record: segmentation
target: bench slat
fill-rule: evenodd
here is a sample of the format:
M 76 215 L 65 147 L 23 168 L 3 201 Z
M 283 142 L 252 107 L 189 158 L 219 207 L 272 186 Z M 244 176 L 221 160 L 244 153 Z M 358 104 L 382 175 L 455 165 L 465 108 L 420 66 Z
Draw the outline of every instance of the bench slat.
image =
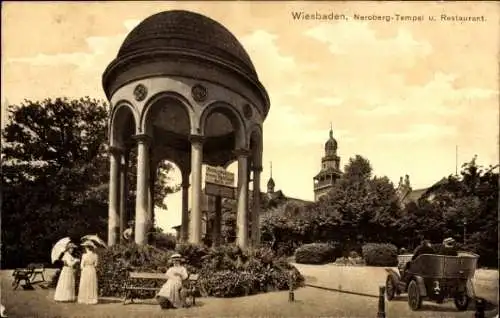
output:
M 124 288 L 127 290 L 152 290 L 156 291 L 161 289 L 160 288 L 150 287 L 138 287 L 132 286 L 128 286 Z
M 143 279 L 158 279 L 167 280 L 167 278 L 165 274 L 163 273 L 155 273 L 137 272 L 129 272 L 130 278 Z
M 157 273 L 137 272 L 129 272 L 129 277 L 135 279 L 150 279 L 167 280 L 165 273 Z M 188 278 L 188 280 L 193 281 L 197 281 L 199 276 L 198 274 L 190 274 Z

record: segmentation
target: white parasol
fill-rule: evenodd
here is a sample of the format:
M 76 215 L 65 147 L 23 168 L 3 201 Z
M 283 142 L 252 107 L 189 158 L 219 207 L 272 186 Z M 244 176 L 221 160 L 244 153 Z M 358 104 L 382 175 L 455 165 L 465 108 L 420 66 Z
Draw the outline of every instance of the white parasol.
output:
M 99 246 L 106 247 L 107 247 L 107 244 L 96 234 L 88 234 L 90 235 L 86 235 L 81 238 L 81 241 L 85 242 L 86 241 L 90 241 L 94 243 Z
M 68 237 L 67 237 L 60 239 L 53 247 L 51 253 L 51 257 L 52 263 L 53 263 L 60 258 L 60 257 L 66 250 L 71 242 L 71 239 Z

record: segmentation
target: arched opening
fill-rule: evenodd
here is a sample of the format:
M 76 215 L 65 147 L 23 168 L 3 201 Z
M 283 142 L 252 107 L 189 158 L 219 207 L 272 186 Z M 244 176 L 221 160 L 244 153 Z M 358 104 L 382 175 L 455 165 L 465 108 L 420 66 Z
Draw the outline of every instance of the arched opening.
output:
M 167 95 L 163 95 L 152 100 L 145 110 L 143 121 L 143 132 L 152 137 L 155 144 L 160 147 L 167 146 L 171 148 L 175 151 L 190 152 L 190 146 L 189 137 L 191 129 L 190 117 L 188 107 L 179 99 L 173 96 Z
M 245 131 L 244 123 L 239 114 L 228 104 L 218 102 L 207 107 L 202 114 L 200 121 L 201 132 L 206 139 L 203 149 L 204 153 L 204 163 L 216 166 L 224 166 L 230 160 L 237 159 L 234 155 L 234 150 L 240 148 L 244 148 L 246 144 Z
M 180 226 L 182 222 L 182 191 L 180 191 L 180 186 L 182 182 L 182 172 L 178 165 L 173 161 L 165 159 L 159 161 L 155 173 L 155 198 L 156 203 L 154 207 L 154 221 L 156 226 L 162 229 L 164 233 L 168 233 L 177 234 L 176 230 L 180 230 Z
M 122 148 L 130 148 L 132 141 L 133 143 L 132 137 L 136 132 L 136 124 L 133 110 L 131 106 L 125 103 L 121 103 L 116 106 L 112 115 L 110 134 L 111 133 L 110 139 L 111 145 Z

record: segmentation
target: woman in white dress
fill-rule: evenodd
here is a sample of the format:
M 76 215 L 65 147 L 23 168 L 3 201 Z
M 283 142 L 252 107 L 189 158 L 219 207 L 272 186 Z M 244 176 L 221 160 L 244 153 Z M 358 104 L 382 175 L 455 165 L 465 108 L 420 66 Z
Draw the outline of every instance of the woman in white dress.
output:
M 60 273 L 54 296 L 54 300 L 60 302 L 71 302 L 76 300 L 75 292 L 75 265 L 80 261 L 72 255 L 73 251 L 76 246 L 72 243 L 69 243 L 67 248 L 62 257 L 63 267 Z
M 157 295 L 157 299 L 160 305 L 163 309 L 174 308 L 182 308 L 185 304 L 185 298 L 182 292 L 183 282 L 185 280 L 188 278 L 188 273 L 186 268 L 181 265 L 182 258 L 180 254 L 175 254 L 171 256 L 172 263 L 173 261 L 173 266 L 168 269 L 166 273 L 167 278 L 167 282 L 161 288 Z
M 81 244 L 85 249 L 84 253 L 81 260 L 81 272 L 78 296 L 78 303 L 85 304 L 98 304 L 98 288 L 96 268 L 98 261 L 98 256 L 94 251 L 96 246 L 90 241 L 86 241 Z

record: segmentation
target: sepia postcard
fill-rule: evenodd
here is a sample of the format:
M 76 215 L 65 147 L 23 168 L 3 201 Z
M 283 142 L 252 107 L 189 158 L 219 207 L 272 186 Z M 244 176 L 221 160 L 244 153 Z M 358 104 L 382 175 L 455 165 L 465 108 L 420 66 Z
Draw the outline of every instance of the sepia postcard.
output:
M 499 130 L 500 3 L 496 1 L 25 1 L 3 1 L 1 5 L 1 218 L 0 317 L 373 317 L 384 318 L 425 317 L 498 318 Z

